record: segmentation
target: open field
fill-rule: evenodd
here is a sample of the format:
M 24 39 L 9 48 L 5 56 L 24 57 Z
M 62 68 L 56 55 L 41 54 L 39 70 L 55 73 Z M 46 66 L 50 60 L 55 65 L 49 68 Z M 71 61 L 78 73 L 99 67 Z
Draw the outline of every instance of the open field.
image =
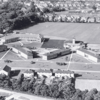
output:
M 79 55 L 75 53 L 76 54 L 73 54 L 71 61 L 74 62 L 80 62 L 87 63 L 91 63 L 91 62 Z
M 34 26 L 30 27 L 26 29 L 20 30 L 20 31 L 24 33 L 29 32 L 37 34 L 41 34 L 49 36 L 54 36 L 66 38 L 71 39 L 74 37 L 78 40 L 81 40 L 85 42 L 92 43 L 100 43 L 99 36 L 100 38 L 100 24 L 96 24 L 92 23 L 88 24 L 90 23 L 63 23 L 59 22 L 57 23 L 51 22 L 44 22 L 46 23 L 41 23 Z
M 3 55 L 8 51 L 3 51 L 5 52 L 0 52 L 0 60 L 3 56 Z
M 83 90 L 87 89 L 90 90 L 94 88 L 95 88 L 100 91 L 100 80 L 92 80 L 86 79 L 88 80 L 84 79 L 76 79 L 75 88 Z

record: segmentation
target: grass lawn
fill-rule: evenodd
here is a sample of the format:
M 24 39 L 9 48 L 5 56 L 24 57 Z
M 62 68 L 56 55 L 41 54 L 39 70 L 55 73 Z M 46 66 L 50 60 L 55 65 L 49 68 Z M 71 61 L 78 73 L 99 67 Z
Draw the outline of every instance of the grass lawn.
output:
M 60 68 L 64 69 L 67 69 L 67 65 L 63 66 L 65 65 L 59 66 L 61 65 L 58 65 L 54 62 L 50 63 L 52 62 L 39 62 L 39 61 L 34 64 L 31 64 L 31 61 L 23 61 L 19 60 L 21 61 L 14 61 L 11 63 L 6 63 L 2 61 L 3 62 L 0 61 L 1 62 L 0 65 L 3 67 L 6 65 L 10 66 L 12 69 L 41 69 L 39 68 L 49 69 L 53 68 L 54 69 L 62 69 Z
M 41 23 L 31 27 L 25 29 L 19 30 L 24 33 L 29 32 L 37 34 L 41 34 L 49 36 L 54 36 L 61 37 L 69 39 L 72 39 L 74 36 L 77 40 L 81 40 L 85 42 L 94 43 L 100 43 L 100 38 L 99 40 L 100 34 L 100 24 L 90 23 L 68 23 L 54 22 L 56 23 L 52 22 L 44 22 L 46 23 Z
M 70 61 L 76 62 L 80 62 L 87 63 L 91 63 L 91 62 L 82 57 L 75 53 L 74 55 L 73 53 L 72 60 Z
M 97 80 L 100 80 L 100 73 L 93 72 L 95 73 L 91 72 L 79 72 L 76 74 L 80 75 L 76 78 L 81 79 L 88 79 L 95 80 L 93 79 Z
M 22 59 L 21 58 L 16 55 L 18 54 L 13 53 L 15 52 L 10 51 L 9 52 L 3 59 L 4 60 L 24 60 Z
M 3 51 L 5 52 L 0 52 L 0 60 L 3 56 L 3 55 L 8 51 Z

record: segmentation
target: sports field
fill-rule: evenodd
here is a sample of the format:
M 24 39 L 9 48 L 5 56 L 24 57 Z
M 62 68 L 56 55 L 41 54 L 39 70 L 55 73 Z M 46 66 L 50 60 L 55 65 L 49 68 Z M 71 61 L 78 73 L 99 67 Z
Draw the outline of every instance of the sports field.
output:
M 21 30 L 19 31 L 26 33 L 24 32 L 29 32 L 37 34 L 41 34 L 49 36 L 54 36 L 66 38 L 71 39 L 74 37 L 78 40 L 83 40 L 84 42 L 93 43 L 100 43 L 100 24 L 90 23 L 68 23 L 64 22 L 66 23 L 62 22 L 63 23 L 59 22 L 54 22 L 56 23 L 52 22 L 44 22 L 46 23 L 41 23 L 33 26 L 26 29 Z

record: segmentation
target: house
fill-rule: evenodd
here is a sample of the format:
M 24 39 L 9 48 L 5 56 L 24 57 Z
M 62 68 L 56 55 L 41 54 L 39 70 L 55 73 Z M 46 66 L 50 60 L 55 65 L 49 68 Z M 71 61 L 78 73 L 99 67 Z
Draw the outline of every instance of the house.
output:
M 59 70 L 55 71 L 55 76 L 58 77 L 65 77 L 66 79 L 66 77 L 70 78 L 74 78 L 74 72 L 70 71 L 62 70 Z
M 6 65 L 1 71 L 0 69 L 0 74 L 8 76 L 10 74 L 11 70 L 11 68 L 10 67 Z
M 83 23 L 87 22 L 87 18 L 85 17 L 80 17 L 80 22 Z
M 87 20 L 88 23 L 92 23 L 95 22 L 95 18 L 93 17 L 88 17 Z
M 35 71 L 30 69 L 28 70 L 27 70 L 22 74 L 24 74 L 24 78 L 32 78 L 33 74 L 34 76 Z
M 83 49 L 85 48 L 81 48 L 77 50 L 76 53 L 80 55 L 81 56 L 82 56 L 86 59 L 97 63 L 97 61 L 98 63 L 100 59 L 100 55 L 99 54 L 95 54 L 95 53 L 89 50 Z
M 44 76 L 48 77 L 52 76 L 52 72 L 50 70 L 46 70 L 41 69 L 37 70 L 37 74 L 41 77 Z
M 12 51 L 16 53 L 19 57 L 22 57 L 26 59 L 33 58 L 33 56 L 32 51 L 31 51 L 28 49 L 21 46 L 13 46 L 11 49 Z
M 47 53 L 43 55 L 42 56 L 43 61 L 44 60 L 48 60 L 56 58 L 61 56 L 66 55 L 71 53 L 71 50 L 69 49 L 61 49 L 57 50 Z

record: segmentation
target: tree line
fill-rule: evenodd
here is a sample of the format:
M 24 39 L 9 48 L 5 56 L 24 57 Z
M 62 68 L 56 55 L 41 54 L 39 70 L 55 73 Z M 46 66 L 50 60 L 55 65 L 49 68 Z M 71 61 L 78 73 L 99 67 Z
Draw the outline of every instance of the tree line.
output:
M 86 90 L 82 91 L 78 89 L 75 89 L 75 86 L 72 81 L 74 80 L 72 79 L 68 79 L 70 78 L 66 79 L 62 78 L 63 79 L 58 78 L 54 78 L 50 84 L 47 84 L 46 82 L 46 78 L 44 77 L 40 78 L 42 77 L 35 78 L 34 76 L 30 79 L 24 78 L 24 76 L 22 73 L 17 79 L 8 77 L 9 76 L 1 75 L 0 76 L 0 87 L 2 87 L 6 89 L 14 90 L 28 93 L 36 95 L 45 97 L 49 97 L 58 99 L 69 100 L 100 100 L 100 92 L 95 89 L 89 90 L 91 91 Z
M 18 3 L 18 0 L 9 0 L 9 1 L 4 3 L 0 5 L 0 33 L 3 33 L 4 30 L 9 31 L 15 29 L 23 28 L 28 26 L 32 24 L 34 25 L 35 24 L 39 22 L 42 22 L 42 18 L 40 18 L 40 15 L 42 15 L 42 11 L 41 13 L 40 10 L 37 8 L 36 7 L 34 4 L 34 2 L 31 2 L 31 6 L 25 9 L 25 5 Z M 24 9 L 26 10 L 23 10 Z

